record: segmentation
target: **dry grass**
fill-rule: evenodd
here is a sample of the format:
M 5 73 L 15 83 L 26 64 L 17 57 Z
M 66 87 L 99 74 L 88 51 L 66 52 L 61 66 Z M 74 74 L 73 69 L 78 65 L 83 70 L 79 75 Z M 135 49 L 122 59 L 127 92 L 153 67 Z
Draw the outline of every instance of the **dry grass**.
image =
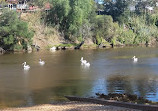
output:
M 46 26 L 43 22 L 42 24 L 40 17 L 41 19 L 41 13 L 39 12 L 35 12 L 37 13 L 22 13 L 21 15 L 21 19 L 28 22 L 29 24 L 29 29 L 31 29 L 35 32 L 34 35 L 33 40 L 33 44 L 35 44 L 41 47 L 41 49 L 44 49 L 48 47 L 49 46 L 51 46 L 59 44 L 62 42 L 63 42 L 63 37 L 61 37 L 57 30 L 54 28 Z

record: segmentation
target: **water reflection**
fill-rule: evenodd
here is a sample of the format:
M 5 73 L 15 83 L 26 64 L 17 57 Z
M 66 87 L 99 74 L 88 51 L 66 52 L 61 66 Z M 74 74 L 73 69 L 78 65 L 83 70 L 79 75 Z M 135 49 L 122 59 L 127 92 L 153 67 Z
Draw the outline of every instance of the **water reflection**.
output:
M 97 79 L 94 83 L 92 89 L 92 93 L 94 97 L 95 95 L 95 93 L 101 93 L 108 94 L 107 89 L 107 80 L 106 82 L 105 78 L 99 78 L 101 79 Z
M 157 79 L 158 81 L 158 76 L 157 76 L 153 78 L 147 75 L 138 76 L 138 75 L 131 76 L 127 75 L 129 76 L 115 75 L 116 76 L 112 75 L 114 76 L 109 77 L 107 81 L 107 87 L 108 93 L 114 93 L 112 92 L 121 93 L 137 94 L 137 95 L 142 97 L 147 98 L 153 101 L 157 101 L 158 100 L 157 95 L 158 97 L 157 93 L 158 85 Z
M 25 70 L 23 69 L 24 74 L 28 74 L 29 72 L 29 70 Z
M 114 75 L 111 77 L 112 76 L 108 77 L 107 82 L 108 83 L 107 86 L 108 93 L 126 93 L 133 94 L 133 90 L 131 81 L 129 76 L 125 75 L 127 76 L 119 75 Z
M 90 66 L 84 65 L 86 64 L 81 63 L 81 68 L 87 70 L 85 69 L 90 69 Z

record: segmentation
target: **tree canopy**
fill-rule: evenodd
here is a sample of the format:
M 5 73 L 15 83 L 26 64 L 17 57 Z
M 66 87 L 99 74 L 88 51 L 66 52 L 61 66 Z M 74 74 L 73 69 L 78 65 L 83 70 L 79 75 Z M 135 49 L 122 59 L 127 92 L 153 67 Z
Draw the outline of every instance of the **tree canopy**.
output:
M 157 39 L 158 15 L 157 11 L 158 9 L 156 5 L 157 0 L 134 0 L 136 1 L 130 0 L 101 0 L 104 1 L 98 4 L 93 0 L 27 0 L 31 3 L 37 5 L 40 7 L 44 7 L 44 4 L 49 2 L 51 9 L 46 12 L 42 12 L 41 21 L 44 21 L 44 24 L 52 28 L 55 28 L 66 41 L 75 42 L 82 41 L 90 38 L 94 43 L 99 44 L 104 41 L 111 43 L 126 44 L 144 44 Z M 16 47 L 21 46 L 21 48 L 25 48 L 29 43 L 30 45 L 33 35 L 32 31 L 29 30 L 26 22 L 20 20 L 16 12 L 4 10 L 0 16 L 0 45 L 6 48 L 11 49 L 18 48 Z M 149 7 L 154 10 L 147 9 Z
M 60 31 L 64 33 L 65 37 L 69 39 L 71 37 L 79 37 L 83 35 L 78 31 L 83 27 L 84 24 L 88 24 L 88 23 L 92 17 L 90 16 L 93 12 L 94 6 L 94 1 L 92 0 L 59 0 L 52 0 L 53 7 L 48 15 L 47 14 L 46 21 L 47 23 L 52 25 L 54 26 L 58 26 Z
M 19 19 L 17 13 L 13 11 L 7 10 L 8 9 L 4 10 L 3 10 L 1 15 L 0 16 L 0 46 L 4 48 L 4 49 L 8 49 L 12 50 L 17 49 L 22 49 L 26 48 L 26 46 L 32 42 L 33 32 L 29 30 L 28 31 L 28 27 L 27 23 Z

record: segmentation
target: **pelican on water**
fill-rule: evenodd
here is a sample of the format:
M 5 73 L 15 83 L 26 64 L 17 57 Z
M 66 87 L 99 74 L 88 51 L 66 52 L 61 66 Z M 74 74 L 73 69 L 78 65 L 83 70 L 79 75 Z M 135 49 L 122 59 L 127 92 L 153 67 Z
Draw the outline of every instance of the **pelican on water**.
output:
M 25 62 L 22 64 L 24 68 L 24 70 L 29 70 L 30 68 L 30 66 L 25 64 L 27 63 Z
M 133 56 L 133 58 L 132 58 L 134 62 L 137 62 L 138 60 L 139 59 L 135 57 L 137 56 Z
M 56 51 L 56 47 L 54 46 L 50 48 L 50 51 Z
M 90 63 L 88 62 L 84 64 L 85 66 L 89 67 L 90 65 Z
M 84 61 L 82 56 L 80 61 L 82 62 L 80 63 L 86 64 L 87 62 L 85 59 Z
M 81 57 L 80 62 L 81 60 L 81 64 L 86 66 L 89 67 L 90 65 L 89 61 L 88 63 L 87 60 L 83 60 L 83 57 Z
M 39 63 L 40 65 L 44 65 L 46 63 L 40 59 L 39 58 Z

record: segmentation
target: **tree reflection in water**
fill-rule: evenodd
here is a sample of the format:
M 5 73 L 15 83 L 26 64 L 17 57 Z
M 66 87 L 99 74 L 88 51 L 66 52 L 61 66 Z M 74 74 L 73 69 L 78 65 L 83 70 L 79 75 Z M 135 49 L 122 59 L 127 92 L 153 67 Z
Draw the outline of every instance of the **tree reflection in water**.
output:
M 158 82 L 157 84 L 158 77 L 150 76 L 152 77 L 146 76 L 148 75 L 140 76 L 133 76 L 125 75 L 127 76 L 121 75 L 112 75 L 108 77 L 107 82 L 107 87 L 108 93 L 120 93 L 137 94 L 137 95 L 145 98 L 149 98 L 150 96 L 150 100 L 155 101 L 156 101 L 157 97 L 156 98 L 158 91 L 157 93 L 158 86 Z

